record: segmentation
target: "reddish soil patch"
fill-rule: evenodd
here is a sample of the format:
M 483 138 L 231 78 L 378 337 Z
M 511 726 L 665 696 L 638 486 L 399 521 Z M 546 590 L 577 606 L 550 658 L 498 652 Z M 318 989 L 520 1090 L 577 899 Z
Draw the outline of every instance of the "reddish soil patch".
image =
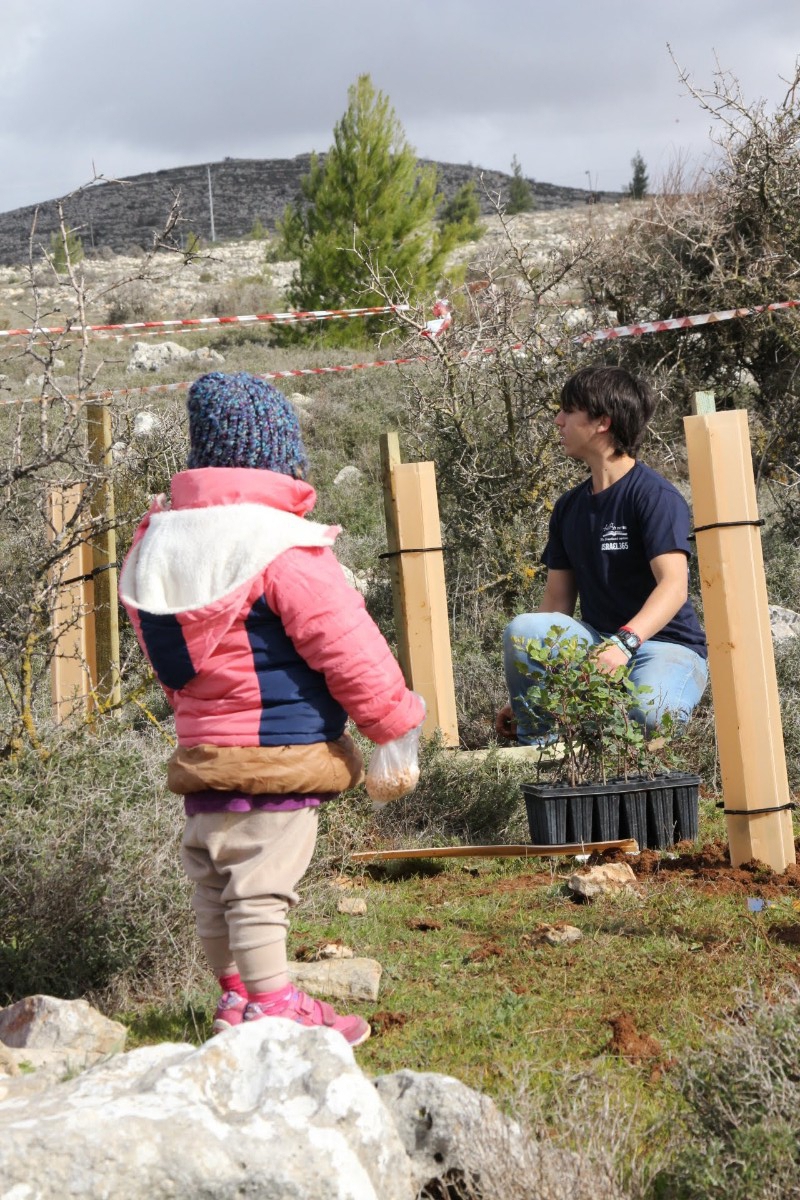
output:
M 492 941 L 487 941 L 471 950 L 467 956 L 467 960 L 473 962 L 481 962 L 493 957 L 502 957 L 505 953 L 504 949 L 496 942 Z
M 402 1028 L 410 1019 L 408 1015 L 402 1012 L 394 1012 L 386 1010 L 382 1010 L 371 1015 L 370 1022 L 373 1032 L 377 1036 L 382 1036 L 396 1029 Z
M 607 1053 L 616 1055 L 635 1065 L 645 1064 L 651 1066 L 651 1077 L 656 1079 L 670 1063 L 664 1057 L 663 1049 L 658 1041 L 648 1034 L 638 1032 L 630 1013 L 622 1012 L 607 1019 L 612 1031 L 612 1037 L 606 1049 Z
M 668 857 L 654 850 L 644 850 L 638 855 L 632 856 L 616 851 L 607 852 L 592 861 L 625 861 L 631 866 L 637 877 L 659 882 L 678 876 L 704 891 L 719 895 L 740 894 L 761 898 L 772 898 L 800 891 L 800 867 L 792 863 L 782 874 L 777 874 L 767 865 L 754 859 L 735 868 L 731 866 L 727 843 L 718 839 L 695 852 L 687 843 L 677 845 L 674 857 Z
M 640 1033 L 636 1028 L 632 1016 L 628 1013 L 622 1012 L 607 1019 L 612 1031 L 612 1038 L 607 1048 L 608 1052 L 620 1056 L 633 1063 L 639 1063 L 647 1059 L 659 1058 L 664 1054 L 660 1043 L 649 1035 Z
M 426 918 L 411 918 L 405 923 L 409 929 L 420 931 L 442 930 L 442 923 L 434 919 Z

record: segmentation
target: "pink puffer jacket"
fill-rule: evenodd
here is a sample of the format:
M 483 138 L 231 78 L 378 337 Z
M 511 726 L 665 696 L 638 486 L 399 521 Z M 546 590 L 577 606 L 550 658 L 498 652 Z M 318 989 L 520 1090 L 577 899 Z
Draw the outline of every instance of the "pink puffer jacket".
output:
M 120 575 L 120 594 L 143 649 L 174 707 L 179 745 L 282 747 L 334 741 L 342 736 L 348 714 L 363 734 L 376 743 L 390 742 L 421 723 L 425 712 L 418 696 L 408 689 L 388 645 L 365 608 L 362 596 L 349 585 L 331 547 L 340 529 L 304 520 L 317 499 L 310 485 L 270 471 L 229 468 L 204 468 L 178 473 L 171 482 L 171 505 L 159 498 L 138 529 Z

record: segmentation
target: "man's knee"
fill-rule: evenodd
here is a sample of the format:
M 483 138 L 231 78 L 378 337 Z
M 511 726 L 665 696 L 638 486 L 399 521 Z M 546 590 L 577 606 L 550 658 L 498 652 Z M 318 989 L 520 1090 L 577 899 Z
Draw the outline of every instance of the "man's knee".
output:
M 520 614 L 513 618 L 506 627 L 503 634 L 503 643 L 505 648 L 515 648 L 518 652 L 523 652 L 528 641 L 535 641 L 542 642 L 554 626 L 566 626 L 567 618 L 562 617 L 559 622 L 559 614 L 538 612 Z

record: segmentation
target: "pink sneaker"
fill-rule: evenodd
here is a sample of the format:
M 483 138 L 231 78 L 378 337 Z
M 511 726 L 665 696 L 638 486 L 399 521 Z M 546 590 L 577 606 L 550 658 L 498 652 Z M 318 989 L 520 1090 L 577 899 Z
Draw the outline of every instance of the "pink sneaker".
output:
M 308 1027 L 326 1027 L 338 1030 L 351 1046 L 358 1046 L 369 1038 L 371 1031 L 369 1024 L 362 1017 L 355 1015 L 340 1016 L 329 1004 L 314 999 L 297 989 L 293 989 L 288 1001 L 280 1007 L 270 1007 L 255 1001 L 250 1001 L 245 1008 L 242 1019 L 248 1022 L 270 1017 L 279 1017 L 291 1020 Z
M 211 1033 L 215 1034 L 223 1032 L 230 1027 L 239 1025 L 242 1021 L 247 1004 L 247 1000 L 234 991 L 224 991 L 220 997 L 214 1016 Z

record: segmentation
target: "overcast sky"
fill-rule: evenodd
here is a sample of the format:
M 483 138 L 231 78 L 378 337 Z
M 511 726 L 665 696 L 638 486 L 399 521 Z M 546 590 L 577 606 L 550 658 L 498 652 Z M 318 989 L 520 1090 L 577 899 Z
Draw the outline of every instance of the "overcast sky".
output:
M 129 4 L 108 0 L 1 0 L 0 91 L 2 102 L 0 212 L 65 194 L 99 174 L 116 177 L 232 157 L 277 158 L 329 147 L 333 125 L 346 108 L 348 87 L 363 72 L 387 95 L 419 156 L 507 171 L 515 154 L 526 176 L 555 184 L 617 191 L 631 179 L 631 156 L 640 150 L 654 184 L 678 157 L 698 161 L 709 151 L 709 118 L 683 88 L 668 49 L 699 86 L 711 85 L 717 60 L 739 78 L 746 97 L 775 101 L 783 94 L 800 48 L 800 0 L 546 0 L 288 0 L 139 0 Z

